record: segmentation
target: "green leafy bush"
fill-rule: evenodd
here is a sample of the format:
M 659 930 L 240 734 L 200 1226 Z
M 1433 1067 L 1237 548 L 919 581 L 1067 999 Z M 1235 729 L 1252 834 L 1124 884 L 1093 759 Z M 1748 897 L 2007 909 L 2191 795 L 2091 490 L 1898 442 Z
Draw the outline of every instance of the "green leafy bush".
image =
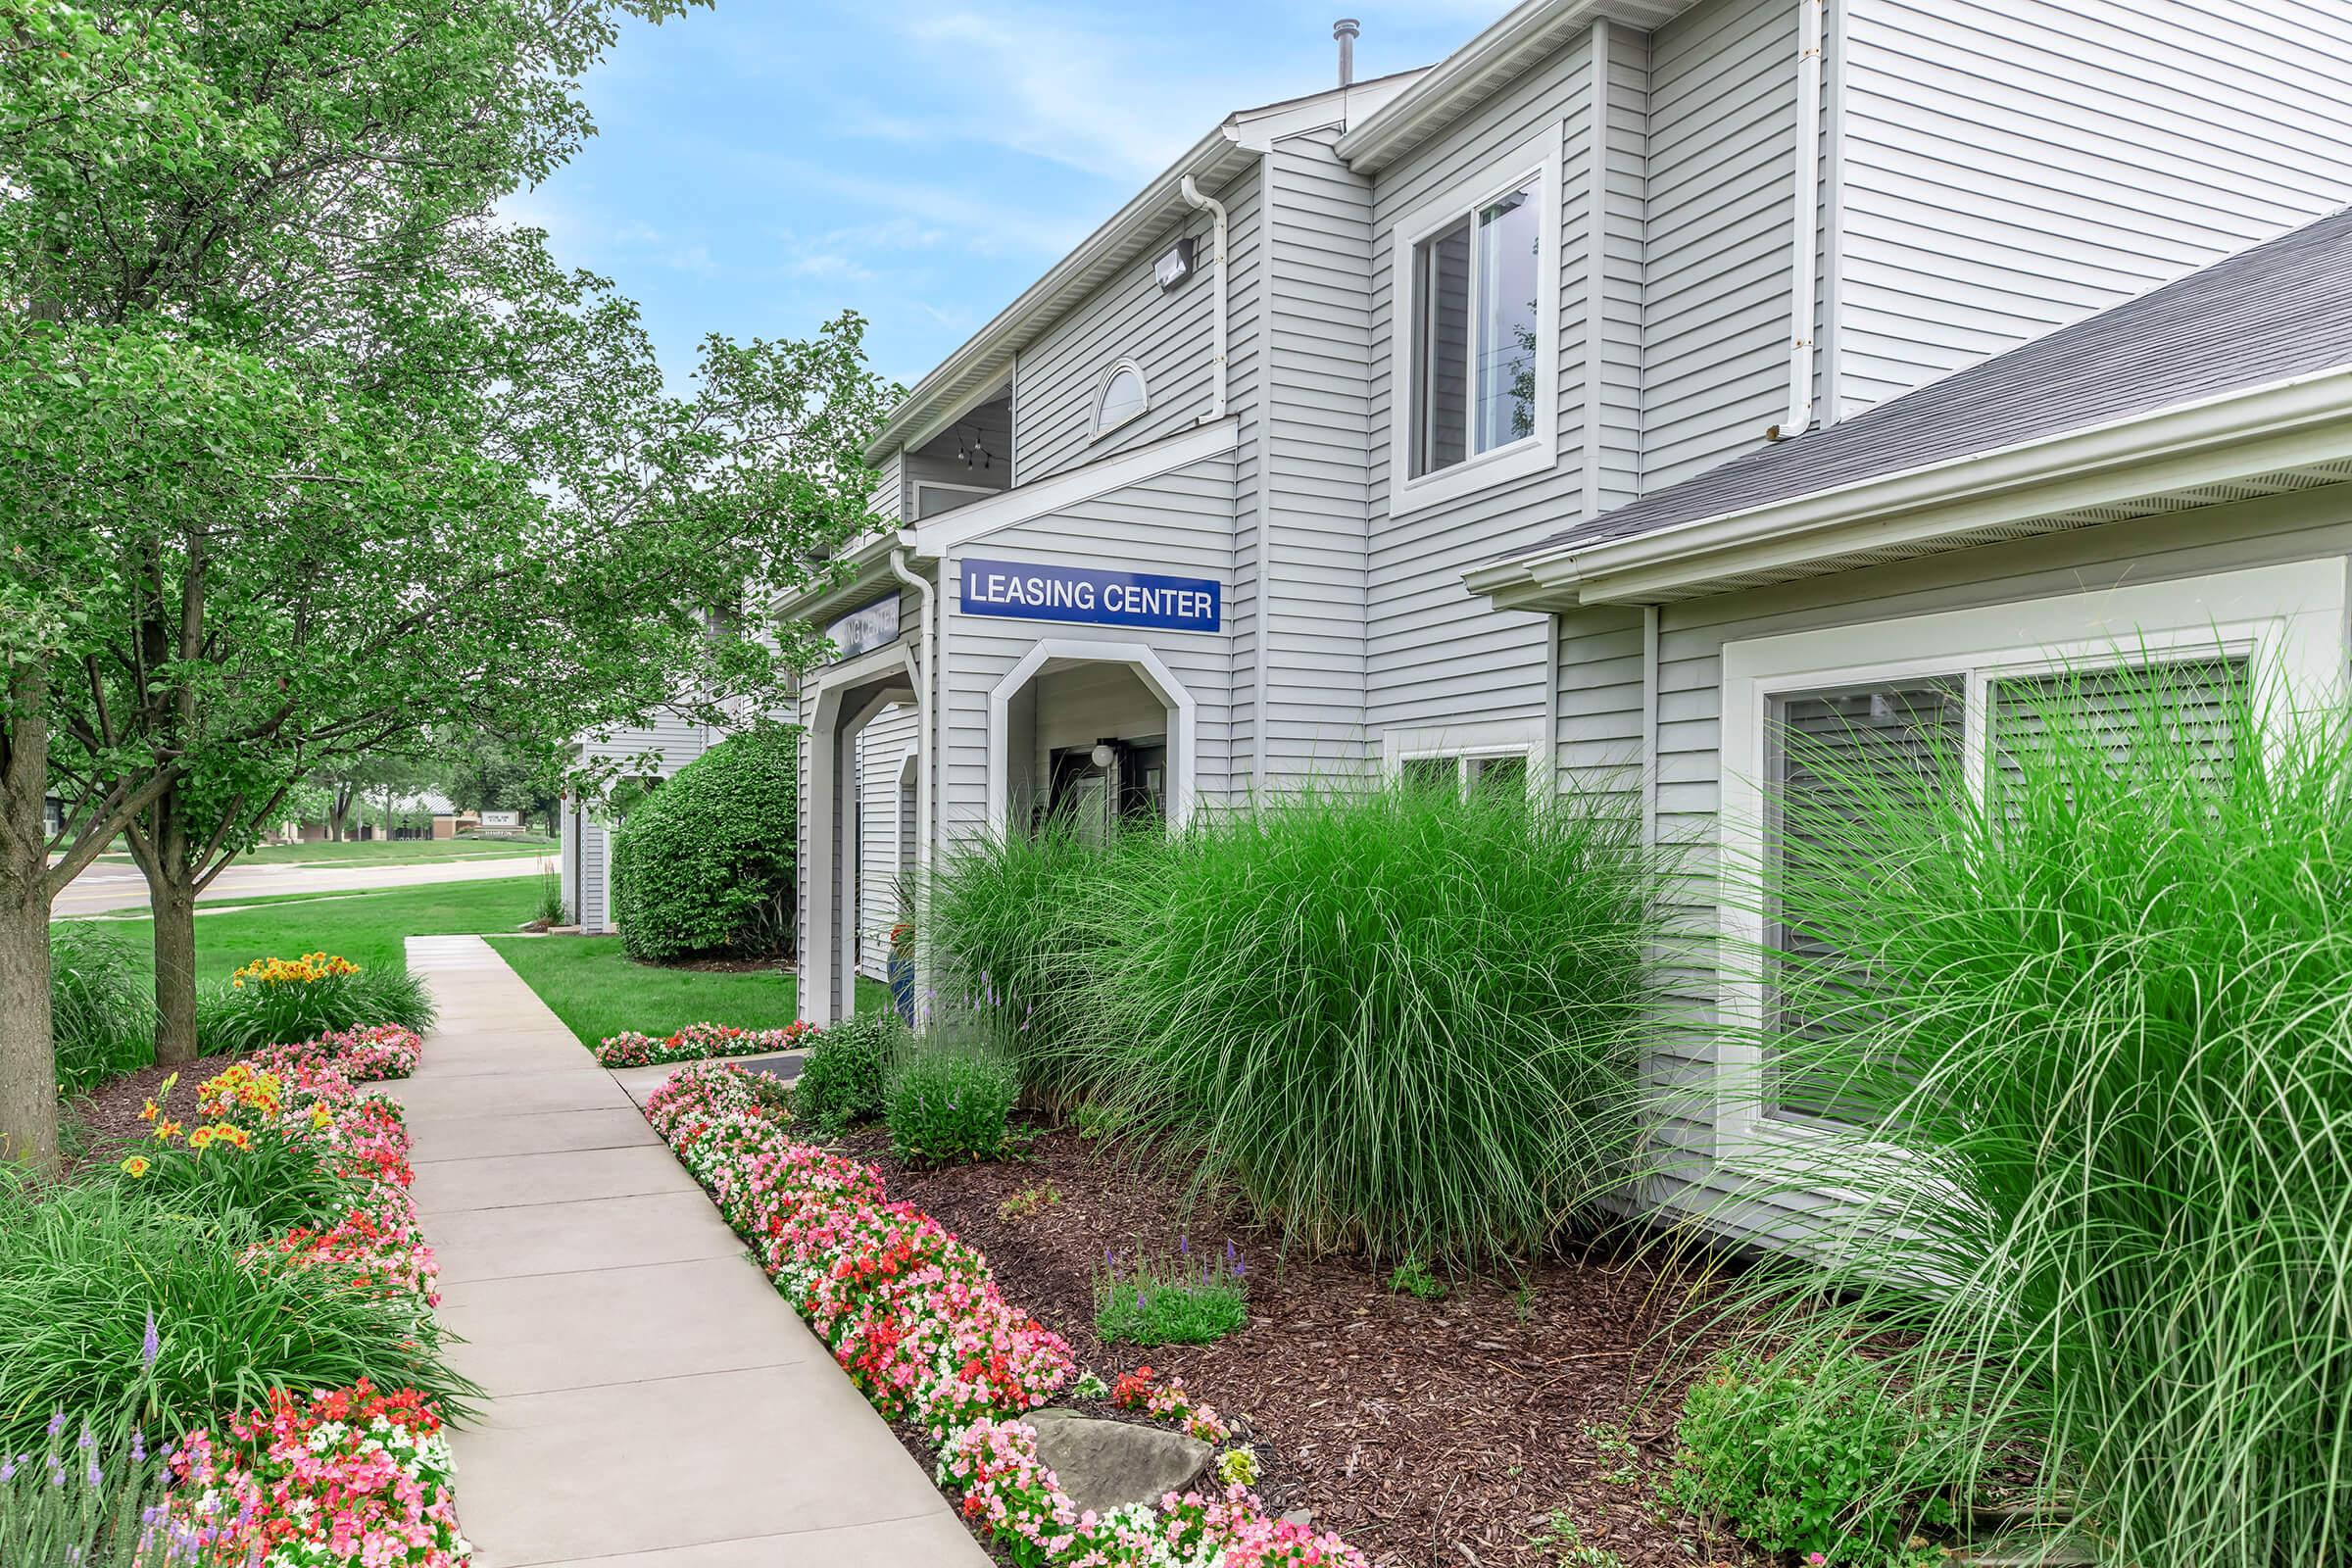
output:
M 160 1445 L 155 1450 L 127 1439 L 82 1448 L 80 1427 L 70 1424 L 47 1436 L 45 1446 L 30 1452 L 0 1452 L 0 1563 L 99 1568 L 152 1568 L 161 1558 L 162 1534 L 143 1517 L 166 1495 L 171 1476 Z
M 1183 1245 L 1174 1256 L 1140 1255 L 1123 1262 L 1116 1254 L 1106 1254 L 1105 1265 L 1095 1281 L 1096 1328 L 1104 1343 L 1152 1347 L 1170 1344 L 1210 1344 L 1240 1330 L 1248 1321 L 1246 1264 L 1230 1242 L 1221 1255 L 1213 1252 L 1196 1256 Z
M 852 1124 L 883 1115 L 887 1071 L 908 1041 L 908 1032 L 895 1009 L 871 1008 L 859 1011 L 819 1033 L 808 1050 L 793 1087 L 795 1115 L 835 1136 Z
M 1164 843 L 1127 852 L 1098 898 L 1079 970 L 1099 1098 L 1118 1106 L 1204 1184 L 1232 1183 L 1300 1245 L 1367 1248 L 1382 1257 L 1492 1257 L 1518 1253 L 1601 1222 L 1598 1199 L 1624 1180 L 1638 1142 L 1636 1070 L 1642 1032 L 1655 1021 L 1646 958 L 1659 936 L 1662 873 L 1630 802 L 1595 794 L 1534 805 L 1515 793 L 1396 790 L 1314 792 L 1203 820 Z
M 396 967 L 370 966 L 306 980 L 245 978 L 204 987 L 197 995 L 196 1032 L 200 1050 L 206 1054 L 251 1052 L 268 1046 L 302 1043 L 327 1033 L 381 1024 L 396 1024 L 420 1032 L 430 1028 L 435 1014 L 430 993 L 421 978 Z
M 2241 1568 L 2341 1559 L 2352 1489 L 2352 722 L 2276 708 L 2206 667 L 2131 688 L 2088 674 L 2000 692 L 1984 798 L 1958 786 L 1960 759 L 1941 757 L 1942 790 L 1827 754 L 1803 761 L 1827 786 L 1780 803 L 1788 840 L 1807 847 L 1757 889 L 1829 958 L 1759 962 L 1792 1027 L 1748 1042 L 1790 1082 L 1816 1089 L 1853 1134 L 1761 1141 L 1738 1204 L 1831 1189 L 1854 1198 L 1820 1221 L 1816 1270 L 1752 1270 L 1745 1301 L 1769 1332 L 1826 1355 L 1863 1331 L 1890 1333 L 1885 1368 L 1912 1397 L 1981 1411 L 1959 1473 L 1996 1474 L 2016 1452 L 2039 1453 L 2037 1503 L 2085 1519 L 2102 1561 Z M 1860 1396 L 1813 1383 L 1781 1401 L 1792 1426 Z
M 412 1387 L 463 1408 L 474 1388 L 445 1364 L 441 1330 L 415 1298 L 353 1288 L 344 1272 L 328 1267 L 265 1267 L 245 1260 L 246 1249 L 273 1235 L 243 1212 L 181 1213 L 134 1184 L 109 1180 L 44 1191 L 0 1168 L 0 1453 L 37 1449 L 52 1412 L 62 1408 L 89 1421 L 104 1442 L 118 1442 L 139 1427 L 153 1441 L 210 1423 L 223 1411 L 263 1406 L 270 1389 L 339 1388 L 365 1377 L 380 1388 Z M 157 1352 L 150 1364 L 141 1342 L 150 1313 L 157 1327 Z
M 1964 1425 L 1950 1413 L 1903 1398 L 1882 1369 L 1860 1357 L 1806 1350 L 1776 1359 L 1729 1358 L 1717 1362 L 1690 1388 L 1678 1430 L 1678 1450 L 1664 1494 L 1688 1512 L 1721 1522 L 1757 1547 L 1803 1562 L 1818 1552 L 1828 1564 L 1879 1568 L 1940 1560 L 1925 1533 L 1943 1535 L 1957 1523 L 1953 1467 Z
M 151 1064 L 154 1054 L 155 1016 L 151 978 L 127 940 L 119 933 L 89 920 L 53 923 L 50 930 L 51 1010 L 59 1082 L 69 1090 L 82 1089 Z
M 1018 1077 L 1013 1065 L 993 1048 L 972 1043 L 925 1041 L 908 1052 L 890 1069 L 884 1113 L 895 1154 L 910 1163 L 947 1163 L 994 1159 L 1002 1154 L 1006 1141 L 1009 1114 L 1018 1094 Z
M 796 915 L 797 769 L 800 732 L 797 727 L 763 722 L 721 743 L 690 762 L 637 805 L 613 836 L 614 910 L 627 953 L 640 960 L 664 961 L 714 954 L 762 956 L 790 951 Z

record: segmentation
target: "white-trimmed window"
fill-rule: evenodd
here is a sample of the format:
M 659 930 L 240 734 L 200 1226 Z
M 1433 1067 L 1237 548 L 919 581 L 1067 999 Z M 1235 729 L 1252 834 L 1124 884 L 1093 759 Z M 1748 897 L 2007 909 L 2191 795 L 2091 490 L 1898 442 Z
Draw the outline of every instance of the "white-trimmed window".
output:
M 1093 434 L 1098 437 L 1111 432 L 1141 417 L 1151 407 L 1149 387 L 1141 368 L 1131 360 L 1120 360 L 1103 374 L 1095 403 Z
M 1748 1031 L 1770 1017 L 1776 1028 L 1802 1027 L 1805 1020 L 1776 1017 L 1768 978 L 1745 956 L 1760 950 L 1813 961 L 1832 956 L 1757 906 L 1751 868 L 1777 869 L 1780 857 L 1804 853 L 1776 830 L 1782 802 L 1805 801 L 1812 818 L 1837 806 L 1836 783 L 1821 776 L 1852 764 L 1894 789 L 1984 791 L 2006 753 L 2031 743 L 2038 703 L 2059 692 L 2071 701 L 2125 708 L 2160 668 L 2173 691 L 2191 694 L 2243 679 L 2263 703 L 2338 701 L 2346 680 L 2346 562 L 2334 559 L 1728 643 L 1723 646 L 1723 865 L 1720 923 L 1726 949 L 1717 1129 L 1721 1151 L 1730 1156 L 1759 1139 L 1835 1132 L 1836 1110 L 1815 1095 L 1782 1093 Z M 2260 738 L 2214 734 L 2216 750 Z
M 911 483 L 913 519 L 919 522 L 1005 492 L 1001 488 L 927 480 L 916 480 Z
M 1395 229 L 1391 278 L 1394 297 L 1392 357 L 1396 392 L 1391 454 L 1393 510 L 1401 513 L 1547 469 L 1556 461 L 1561 126 L 1553 125 L 1508 157 L 1401 219 Z
M 1434 788 L 1453 788 L 1466 796 L 1475 790 L 1499 789 L 1521 794 L 1533 793 L 1542 780 L 1541 763 L 1545 739 L 1541 720 L 1481 721 L 1458 725 L 1390 729 L 1383 737 L 1383 772 L 1388 779 Z

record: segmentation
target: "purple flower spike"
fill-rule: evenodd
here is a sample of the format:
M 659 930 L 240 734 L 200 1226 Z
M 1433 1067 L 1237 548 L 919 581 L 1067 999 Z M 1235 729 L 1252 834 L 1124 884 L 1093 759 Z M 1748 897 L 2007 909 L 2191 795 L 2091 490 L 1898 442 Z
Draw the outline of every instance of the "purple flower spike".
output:
M 1136 1296 L 1136 1299 L 1135 1303 L 1138 1310 L 1143 1310 L 1146 1305 L 1146 1299 L 1144 1292 L 1140 1288 Z
M 131 1457 L 134 1463 L 143 1463 L 147 1456 L 142 1431 L 134 1430 L 131 1438 L 130 1450 Z
M 14 1457 L 0 1457 L 0 1485 L 4 1485 L 13 1480 L 19 1460 Z
M 56 1411 L 52 1419 L 47 1426 L 47 1434 L 53 1438 L 62 1435 L 66 1422 L 66 1415 L 61 1405 Z
M 103 1472 L 98 1462 L 92 1461 L 89 1465 L 86 1472 L 86 1480 L 89 1487 L 93 1489 L 101 1488 L 103 1481 Z
M 141 1350 L 142 1364 L 152 1370 L 160 1354 L 160 1336 L 155 1316 L 151 1308 L 147 1313 L 145 1329 Z
M 1189 1255 L 1189 1234 L 1182 1234 L 1180 1238 L 1179 1248 L 1181 1253 Z

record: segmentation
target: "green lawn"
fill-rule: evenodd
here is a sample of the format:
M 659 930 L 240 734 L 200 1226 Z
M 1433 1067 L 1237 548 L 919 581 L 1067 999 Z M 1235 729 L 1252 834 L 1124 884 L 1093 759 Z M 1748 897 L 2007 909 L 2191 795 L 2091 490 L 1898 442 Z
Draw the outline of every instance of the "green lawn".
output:
M 386 865 L 470 859 L 536 858 L 551 855 L 559 848 L 556 840 L 540 837 L 509 839 L 395 840 L 309 843 L 259 847 L 237 857 L 237 863 L 270 864 L 352 864 Z
M 662 1036 L 689 1023 L 706 1021 L 747 1028 L 780 1028 L 796 1017 L 797 984 L 793 977 L 772 972 L 725 973 L 644 964 L 628 958 L 617 937 L 495 938 L 491 944 L 587 1048 L 627 1029 Z M 859 1006 L 888 1006 L 887 988 L 862 978 L 858 982 Z
M 200 980 L 223 979 L 235 968 L 255 958 L 325 950 L 365 966 L 403 966 L 405 936 L 513 932 L 534 914 L 541 891 L 541 878 L 526 876 L 343 894 L 290 895 L 254 900 L 230 912 L 198 915 L 195 923 Z M 144 956 L 152 946 L 152 922 L 137 919 L 105 922 L 120 932 Z

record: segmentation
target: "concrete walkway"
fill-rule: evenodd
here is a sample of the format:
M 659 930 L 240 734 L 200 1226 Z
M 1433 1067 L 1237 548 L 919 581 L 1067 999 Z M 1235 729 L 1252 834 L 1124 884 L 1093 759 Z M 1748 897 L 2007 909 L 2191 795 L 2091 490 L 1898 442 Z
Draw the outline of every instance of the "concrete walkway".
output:
M 441 1011 L 416 1076 L 395 1086 L 415 1140 L 415 1200 L 441 1266 L 442 1321 L 462 1339 L 451 1359 L 490 1394 L 476 1424 L 454 1435 L 461 1517 L 483 1568 L 596 1562 L 611 1568 L 984 1568 L 987 1560 L 930 1481 L 772 1287 L 622 1089 L 479 937 L 409 938 L 408 966 L 427 978 Z

